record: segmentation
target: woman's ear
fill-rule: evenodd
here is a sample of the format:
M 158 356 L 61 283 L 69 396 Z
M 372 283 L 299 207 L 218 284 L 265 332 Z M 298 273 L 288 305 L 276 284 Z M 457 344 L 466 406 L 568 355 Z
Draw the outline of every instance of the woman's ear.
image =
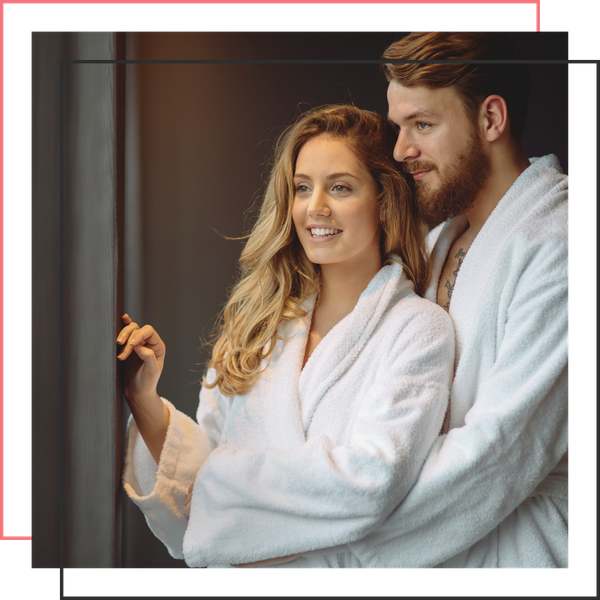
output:
M 506 101 L 501 96 L 495 95 L 490 95 L 484 101 L 481 106 L 480 115 L 483 125 L 485 138 L 488 142 L 492 142 L 499 138 L 508 126 L 508 113 Z

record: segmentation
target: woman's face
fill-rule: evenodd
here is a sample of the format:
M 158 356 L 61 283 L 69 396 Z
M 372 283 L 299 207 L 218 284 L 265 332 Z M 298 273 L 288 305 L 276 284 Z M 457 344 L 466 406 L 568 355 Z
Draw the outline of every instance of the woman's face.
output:
M 344 264 L 349 267 L 358 266 L 363 262 L 380 262 L 380 231 L 377 201 L 378 192 L 376 183 L 367 169 L 357 158 L 344 142 L 337 138 L 320 135 L 307 141 L 299 152 L 294 179 L 295 194 L 293 204 L 293 219 L 297 234 L 309 260 L 319 265 Z

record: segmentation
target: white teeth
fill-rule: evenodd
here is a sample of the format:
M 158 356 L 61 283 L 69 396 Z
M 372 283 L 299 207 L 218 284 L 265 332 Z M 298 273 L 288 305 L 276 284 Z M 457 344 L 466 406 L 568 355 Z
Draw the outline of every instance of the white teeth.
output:
M 320 237 L 328 235 L 334 235 L 340 232 L 341 230 L 336 229 L 322 228 L 317 229 L 317 228 L 310 229 L 312 237 Z

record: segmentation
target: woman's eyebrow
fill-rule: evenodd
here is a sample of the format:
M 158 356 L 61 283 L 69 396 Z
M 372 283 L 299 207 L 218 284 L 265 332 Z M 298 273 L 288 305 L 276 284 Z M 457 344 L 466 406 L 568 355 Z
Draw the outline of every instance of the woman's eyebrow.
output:
M 348 176 L 359 180 L 359 177 L 348 172 L 338 172 L 326 176 L 326 179 L 329 180 L 335 179 L 341 177 L 346 177 Z M 312 181 L 312 179 L 309 175 L 301 173 L 296 173 L 293 178 L 298 178 L 310 180 Z
M 348 172 L 341 172 L 337 173 L 334 173 L 327 176 L 326 177 L 327 180 L 335 179 L 339 177 L 344 177 L 349 176 L 358 179 L 358 177 Z

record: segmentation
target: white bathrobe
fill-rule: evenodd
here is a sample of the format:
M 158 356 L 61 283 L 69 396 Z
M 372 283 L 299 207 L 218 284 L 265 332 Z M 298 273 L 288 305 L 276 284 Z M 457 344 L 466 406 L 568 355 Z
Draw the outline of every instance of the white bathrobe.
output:
M 440 307 L 417 296 L 398 262 L 383 267 L 366 288 L 353 311 L 327 334 L 301 369 L 315 298 L 306 305 L 312 310 L 306 317 L 286 323 L 265 372 L 247 395 L 228 399 L 216 389 L 202 389 L 196 423 L 169 404 L 170 422 L 158 469 L 132 420 L 129 425 L 123 482 L 125 490 L 144 513 L 150 527 L 174 557 L 184 558 L 189 566 L 226 566 L 300 553 L 304 556 L 281 567 L 340 567 L 365 566 L 347 545 L 377 530 L 414 484 L 426 456 L 439 434 L 447 406 L 454 365 L 454 335 L 451 320 Z M 188 487 L 194 482 L 189 524 L 182 515 Z
M 458 273 L 449 308 L 456 332 L 456 373 L 451 392 L 450 432 L 437 440 L 413 489 L 386 522 L 383 532 L 362 539 L 351 547 L 361 561 L 377 567 L 567 567 L 567 290 L 567 179 L 554 155 L 532 161 L 500 201 L 473 242 Z M 465 217 L 457 217 L 439 227 L 433 253 L 433 278 L 425 297 L 435 300 L 441 270 L 451 245 L 466 226 Z

